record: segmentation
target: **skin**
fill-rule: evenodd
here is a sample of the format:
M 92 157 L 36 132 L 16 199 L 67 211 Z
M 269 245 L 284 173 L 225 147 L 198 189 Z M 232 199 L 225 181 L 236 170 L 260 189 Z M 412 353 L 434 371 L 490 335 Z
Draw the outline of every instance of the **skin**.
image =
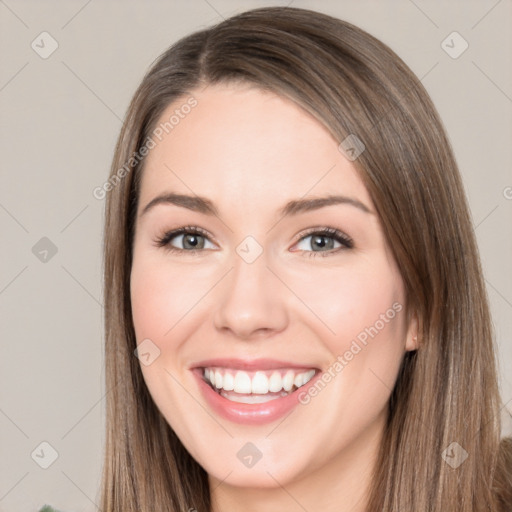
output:
M 403 282 L 385 238 L 373 204 L 353 164 L 338 148 L 339 144 L 320 123 L 290 100 L 244 85 L 215 85 L 191 92 L 199 103 L 147 154 L 137 212 L 131 280 L 131 297 L 137 344 L 149 338 L 161 352 L 150 365 L 140 365 L 153 400 L 184 445 L 209 475 L 214 511 L 295 511 L 312 510 L 361 512 L 386 418 L 386 407 L 404 352 L 415 349 L 416 318 L 407 319 Z M 240 425 L 215 415 L 204 400 L 189 368 L 203 359 L 219 357 L 280 359 L 327 370 L 365 328 L 371 326 L 395 303 L 404 306 L 307 405 L 299 405 L 283 420 L 259 426 Z M 321 197 L 335 192 L 354 198 L 368 207 L 370 214 L 350 204 L 339 204 L 284 217 L 276 212 L 290 199 Z M 171 204 L 159 204 L 141 215 L 143 208 L 156 196 L 170 191 L 207 197 L 218 207 L 219 216 L 210 216 Z M 196 256 L 179 234 L 170 244 L 184 251 L 172 253 L 154 242 L 168 230 L 190 225 L 204 228 L 210 236 L 200 239 Z M 354 248 L 337 250 L 342 245 L 328 237 L 326 249 L 319 248 L 306 229 L 333 227 L 352 237 Z M 250 265 L 235 250 L 250 234 L 264 252 Z M 236 454 L 247 442 L 255 444 L 263 456 L 251 469 L 243 466 Z M 172 103 L 160 118 L 163 123 L 187 98 Z

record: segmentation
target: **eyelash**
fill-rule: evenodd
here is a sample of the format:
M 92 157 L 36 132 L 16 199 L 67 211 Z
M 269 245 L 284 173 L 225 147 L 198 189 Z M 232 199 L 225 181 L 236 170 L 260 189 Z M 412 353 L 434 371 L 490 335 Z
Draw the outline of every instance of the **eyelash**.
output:
M 302 239 L 312 235 L 319 235 L 331 238 L 345 246 L 326 251 L 298 251 L 304 253 L 308 253 L 306 257 L 315 257 L 318 255 L 322 257 L 330 256 L 342 250 L 350 249 L 354 246 L 353 241 L 349 236 L 338 230 L 333 228 L 326 227 L 324 228 L 313 228 L 302 234 L 298 239 L 296 243 L 300 242 Z M 203 229 L 196 226 L 186 226 L 165 233 L 154 242 L 157 247 L 162 247 L 170 252 L 177 253 L 188 253 L 194 255 L 198 255 L 203 250 L 197 249 L 187 250 L 174 247 L 170 245 L 171 240 L 179 235 L 186 234 L 199 235 L 209 239 L 208 233 Z

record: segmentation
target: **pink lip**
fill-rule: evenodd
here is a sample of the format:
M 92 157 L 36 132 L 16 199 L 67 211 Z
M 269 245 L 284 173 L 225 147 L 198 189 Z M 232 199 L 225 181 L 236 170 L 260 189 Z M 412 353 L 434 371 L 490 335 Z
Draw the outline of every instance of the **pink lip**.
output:
M 192 372 L 197 380 L 201 392 L 207 403 L 215 413 L 228 420 L 236 423 L 248 425 L 260 425 L 270 423 L 277 420 L 291 412 L 299 403 L 299 393 L 306 391 L 321 375 L 320 371 L 305 385 L 286 396 L 263 403 L 259 404 L 246 404 L 230 401 L 219 394 L 204 380 L 202 367 L 195 367 Z M 233 359 L 227 364 L 227 360 L 211 360 L 204 362 L 206 366 L 224 366 L 247 370 L 251 369 L 255 365 L 250 364 L 244 367 L 238 366 L 233 366 Z M 303 366 L 291 365 L 288 363 L 275 362 L 277 366 L 261 366 L 261 359 L 258 368 L 263 369 L 279 368 L 283 367 L 290 368 L 312 368 Z
M 277 369 L 281 368 L 300 369 L 311 369 L 316 367 L 309 365 L 303 365 L 285 361 L 270 359 L 255 359 L 251 360 L 247 359 L 223 358 L 217 358 L 201 361 L 194 365 L 193 368 L 220 367 L 224 367 L 248 371 Z

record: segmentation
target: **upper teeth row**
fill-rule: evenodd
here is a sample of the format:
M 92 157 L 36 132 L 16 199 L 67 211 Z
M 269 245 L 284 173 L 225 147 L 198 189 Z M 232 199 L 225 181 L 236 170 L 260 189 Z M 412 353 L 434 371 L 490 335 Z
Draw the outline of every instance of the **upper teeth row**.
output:
M 269 392 L 278 392 L 282 390 L 290 391 L 294 385 L 298 388 L 307 383 L 315 374 L 315 370 L 301 371 L 288 370 L 282 375 L 280 371 L 273 371 L 269 378 L 264 371 L 256 371 L 252 378 L 247 372 L 240 370 L 231 370 L 215 368 L 204 368 L 204 378 L 211 383 L 215 388 L 227 391 L 234 391 L 238 393 L 246 393 L 265 394 Z

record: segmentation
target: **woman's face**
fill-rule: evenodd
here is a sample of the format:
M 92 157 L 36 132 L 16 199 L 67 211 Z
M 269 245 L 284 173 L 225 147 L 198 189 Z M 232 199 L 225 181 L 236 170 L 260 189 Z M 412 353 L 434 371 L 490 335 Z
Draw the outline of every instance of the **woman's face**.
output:
M 354 471 L 372 462 L 386 417 L 386 407 L 404 352 L 414 348 L 415 321 L 407 322 L 402 279 L 386 242 L 372 201 L 351 160 L 355 153 L 340 151 L 339 144 L 320 123 L 289 100 L 254 88 L 219 84 L 192 92 L 197 103 L 183 99 L 169 106 L 158 123 L 161 128 L 146 159 L 137 211 L 131 284 L 133 317 L 142 373 L 156 405 L 193 457 L 203 466 L 213 480 L 242 487 L 282 487 L 307 476 Z M 340 199 L 327 203 L 320 199 L 340 195 Z M 185 227 L 185 233 L 167 234 Z

